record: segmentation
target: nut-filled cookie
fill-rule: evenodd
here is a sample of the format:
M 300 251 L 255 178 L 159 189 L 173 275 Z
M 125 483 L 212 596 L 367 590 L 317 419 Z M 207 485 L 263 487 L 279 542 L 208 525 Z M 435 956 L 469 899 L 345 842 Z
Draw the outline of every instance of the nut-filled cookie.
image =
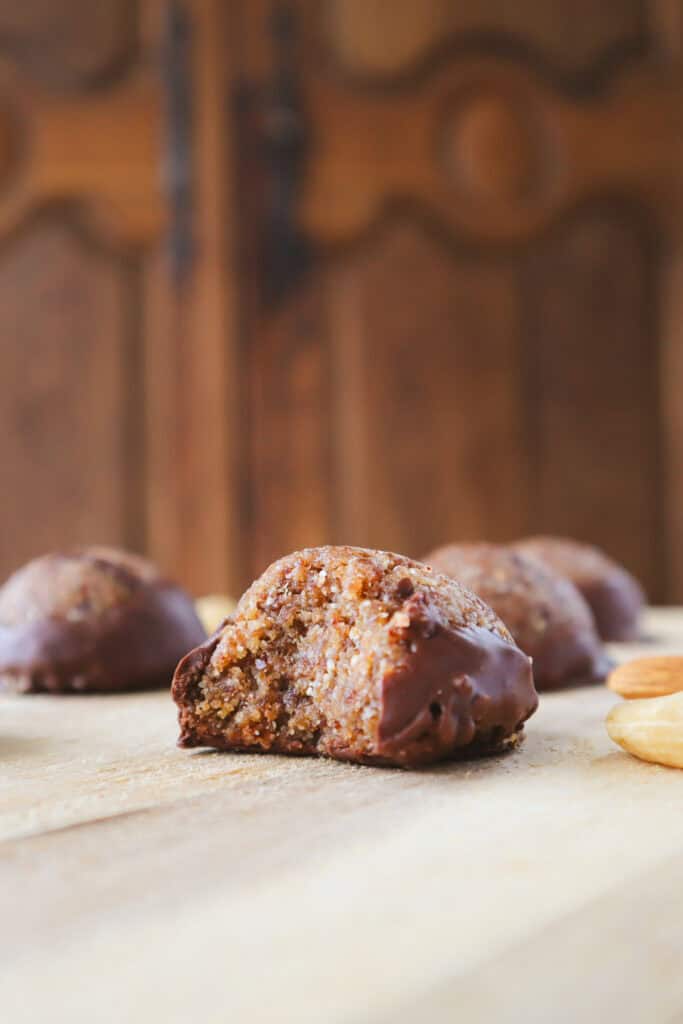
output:
M 637 580 L 624 568 L 596 547 L 569 539 L 549 536 L 539 536 L 525 539 L 515 544 L 516 548 L 537 559 L 556 572 L 570 579 L 582 594 L 592 611 L 599 634 L 604 641 L 627 641 L 637 639 L 639 630 L 639 617 L 645 602 L 645 594 Z
M 478 543 L 446 545 L 426 556 L 425 562 L 452 577 L 483 599 L 505 623 L 519 647 L 532 658 L 535 685 L 540 691 L 604 679 L 609 666 L 596 630 L 590 609 L 581 595 L 571 582 L 530 557 L 501 545 Z
M 178 660 L 206 637 L 190 597 L 179 587 L 163 578 L 152 564 L 141 557 L 109 548 L 93 547 L 39 557 L 19 570 L 0 588 L 0 687 L 20 692 L 111 692 L 169 685 Z
M 273 564 L 243 595 L 232 618 L 210 640 L 184 658 L 176 670 L 172 691 L 179 708 L 180 746 L 207 746 L 228 750 L 327 756 L 369 764 L 413 766 L 450 758 L 502 750 L 519 740 L 524 722 L 538 706 L 528 657 L 519 650 L 505 626 L 481 600 L 445 576 L 401 555 L 349 547 L 322 547 L 296 552 Z

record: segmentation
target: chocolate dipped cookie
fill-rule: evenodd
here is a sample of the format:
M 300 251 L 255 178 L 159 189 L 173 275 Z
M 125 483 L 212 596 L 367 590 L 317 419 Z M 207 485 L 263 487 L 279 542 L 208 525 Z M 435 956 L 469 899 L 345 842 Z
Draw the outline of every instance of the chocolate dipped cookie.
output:
M 519 647 L 532 658 L 534 679 L 537 689 L 541 691 L 601 680 L 606 676 L 609 665 L 596 630 L 590 608 L 572 583 L 529 556 L 501 545 L 478 543 L 448 545 L 433 551 L 424 561 L 452 577 L 483 599 L 505 623 Z
M 622 566 L 610 558 L 597 547 L 570 539 L 548 536 L 538 536 L 522 540 L 515 545 L 517 549 L 535 558 L 548 567 L 569 579 L 579 589 L 592 611 L 598 632 L 604 641 L 626 641 L 638 639 L 639 620 L 645 601 L 645 594 L 637 580 Z
M 164 579 L 152 564 L 141 557 L 109 548 L 92 547 L 38 557 L 17 571 L 0 589 L 0 687 L 19 692 L 111 692 L 169 685 L 178 660 L 206 637 L 190 598 L 180 587 Z
M 515 644 L 508 630 L 486 604 L 451 579 L 401 555 L 349 547 L 322 547 L 295 552 L 270 566 L 242 597 L 232 618 L 208 641 L 185 657 L 176 670 L 172 692 L 179 709 L 181 747 L 207 746 L 225 750 L 328 756 L 368 764 L 413 766 L 451 758 L 503 750 L 519 741 L 525 721 L 538 706 L 529 659 Z

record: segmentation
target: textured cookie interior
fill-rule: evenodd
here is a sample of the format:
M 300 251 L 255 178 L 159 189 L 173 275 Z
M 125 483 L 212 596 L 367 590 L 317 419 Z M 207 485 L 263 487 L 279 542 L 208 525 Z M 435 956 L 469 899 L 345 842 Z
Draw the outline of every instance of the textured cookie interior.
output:
M 269 747 L 280 742 L 301 744 L 306 749 L 317 748 L 327 727 L 333 727 L 342 742 L 370 749 L 380 713 L 377 680 L 388 665 L 387 627 L 402 599 L 399 594 L 384 594 L 380 579 L 332 578 L 326 567 L 313 565 L 306 574 L 291 574 L 267 591 L 247 596 L 240 605 L 237 618 L 225 626 L 218 646 L 198 687 L 195 716 L 213 723 L 231 743 Z
M 244 596 L 198 672 L 179 674 L 174 692 L 180 706 L 181 742 L 190 745 L 201 742 L 229 748 L 341 754 L 347 749 L 362 757 L 376 754 L 379 721 L 382 713 L 382 681 L 405 662 L 415 647 L 415 622 L 428 623 L 431 629 L 456 629 L 465 625 L 480 626 L 509 641 L 509 635 L 497 618 L 482 602 L 430 568 L 400 556 L 347 548 L 322 548 L 297 553 L 272 566 Z

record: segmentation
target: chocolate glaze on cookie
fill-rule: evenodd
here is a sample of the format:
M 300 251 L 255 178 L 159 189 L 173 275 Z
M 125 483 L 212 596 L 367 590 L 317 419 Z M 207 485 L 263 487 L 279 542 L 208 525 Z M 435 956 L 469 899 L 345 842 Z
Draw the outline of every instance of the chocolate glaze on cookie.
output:
M 425 562 L 452 577 L 486 601 L 505 623 L 517 643 L 532 659 L 535 684 L 539 691 L 580 684 L 603 679 L 609 666 L 594 625 L 592 614 L 584 599 L 571 582 L 526 555 L 500 545 L 480 543 L 447 545 L 425 557 Z
M 639 617 L 645 603 L 645 594 L 637 580 L 623 567 L 611 559 L 599 548 L 569 539 L 549 536 L 538 536 L 522 540 L 515 545 L 517 549 L 537 559 L 548 567 L 566 577 L 579 589 L 592 611 L 599 634 L 604 641 L 627 641 L 637 639 L 639 631 Z
M 483 602 L 450 579 L 400 555 L 348 547 L 328 547 L 299 551 L 273 564 L 242 597 L 232 618 L 206 643 L 183 659 L 174 676 L 173 695 L 179 707 L 180 746 L 212 746 L 218 749 L 308 755 L 321 754 L 362 763 L 407 766 L 504 749 L 519 740 L 523 724 L 537 706 L 529 659 L 517 648 L 506 628 Z
M 137 556 L 107 548 L 95 547 L 43 556 L 20 568 L 0 589 L 0 687 L 20 692 L 111 692 L 169 685 L 177 660 L 206 637 L 189 596 L 176 585 L 162 578 L 152 564 Z

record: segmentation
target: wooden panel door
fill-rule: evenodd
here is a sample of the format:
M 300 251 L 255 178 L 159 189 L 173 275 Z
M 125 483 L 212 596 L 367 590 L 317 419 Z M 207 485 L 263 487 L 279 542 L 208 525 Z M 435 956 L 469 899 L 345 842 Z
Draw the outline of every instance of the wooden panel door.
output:
M 70 0 L 56 4 L 46 0 L 0 1 L 0 461 L 4 482 L 0 539 L 0 576 L 43 551 L 84 542 L 114 543 L 148 552 L 195 590 L 224 589 L 231 571 L 230 465 L 226 408 L 233 378 L 229 368 L 229 285 L 224 183 L 229 134 L 219 112 L 223 81 L 221 3 L 216 0 L 100 0 Z
M 33 554 L 83 540 L 143 545 L 140 372 L 142 356 L 136 334 L 139 272 L 125 251 L 160 236 L 165 208 L 155 178 L 161 144 L 157 89 L 132 57 L 141 41 L 140 28 L 117 3 L 103 3 L 98 16 L 93 5 L 75 2 L 56 6 L 34 1 L 21 4 L 1 3 L 2 79 L 0 83 L 0 349 L 0 461 L 4 477 L 0 564 L 3 574 Z
M 673 2 L 576 3 L 563 0 L 464 4 L 451 0 L 337 0 L 270 4 L 262 0 L 234 9 L 227 36 L 236 74 L 236 149 L 242 300 L 240 351 L 245 378 L 241 419 L 244 450 L 243 581 L 293 546 L 331 541 L 386 547 L 417 555 L 448 539 L 508 539 L 530 531 L 560 532 L 598 542 L 641 577 L 654 600 L 683 599 L 683 442 L 680 262 L 683 95 L 680 58 L 681 4 Z

